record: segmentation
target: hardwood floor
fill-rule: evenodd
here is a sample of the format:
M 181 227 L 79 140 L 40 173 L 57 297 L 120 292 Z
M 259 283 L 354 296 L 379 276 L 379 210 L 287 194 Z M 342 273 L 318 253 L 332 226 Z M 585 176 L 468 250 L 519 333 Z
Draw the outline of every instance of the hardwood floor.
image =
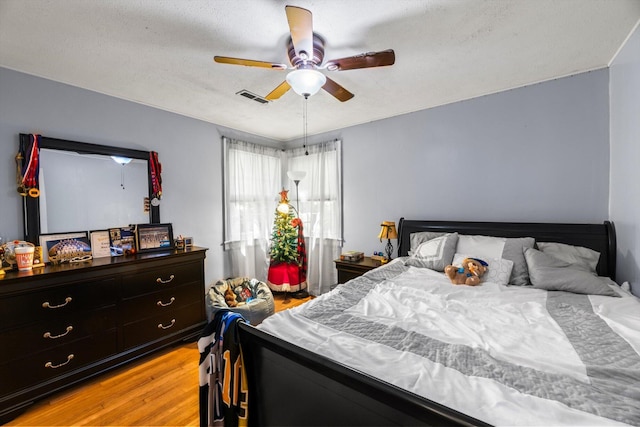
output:
M 298 299 L 291 297 L 286 293 L 280 292 L 273 292 L 275 305 L 275 311 L 278 312 L 287 309 L 295 307 L 311 299 L 313 297 L 309 297 L 302 299 Z
M 198 363 L 199 355 L 196 343 L 187 343 L 158 353 L 59 393 L 36 403 L 23 414 L 6 425 L 11 426 L 191 426 L 199 426 L 198 387 Z M 309 300 L 292 298 L 283 293 L 273 293 L 277 312 L 297 306 Z

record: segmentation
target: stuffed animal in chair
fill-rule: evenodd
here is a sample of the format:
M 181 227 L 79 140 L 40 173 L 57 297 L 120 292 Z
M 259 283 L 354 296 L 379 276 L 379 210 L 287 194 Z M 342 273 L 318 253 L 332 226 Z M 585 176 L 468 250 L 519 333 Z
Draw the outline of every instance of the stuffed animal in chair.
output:
M 447 265 L 443 271 L 453 284 L 458 285 L 465 284 L 463 285 L 475 286 L 479 284 L 482 276 L 488 269 L 488 264 L 483 260 L 475 258 L 465 258 L 462 263 L 462 266 Z
M 236 299 L 236 295 L 232 289 L 231 290 L 231 286 L 228 286 L 224 293 L 224 298 L 226 303 L 228 307 L 236 307 L 238 304 Z

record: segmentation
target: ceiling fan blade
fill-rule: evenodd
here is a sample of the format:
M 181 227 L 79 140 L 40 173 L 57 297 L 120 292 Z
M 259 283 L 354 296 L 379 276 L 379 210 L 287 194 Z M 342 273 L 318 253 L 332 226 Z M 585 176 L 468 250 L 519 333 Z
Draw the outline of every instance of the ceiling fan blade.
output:
M 337 99 L 342 102 L 347 101 L 355 96 L 351 93 L 343 87 L 334 81 L 327 77 L 326 83 L 321 87 L 326 91 L 332 95 Z
M 235 58 L 220 56 L 214 56 L 214 61 L 220 63 L 230 64 L 235 65 L 240 65 L 265 68 L 282 70 L 287 69 L 287 65 L 262 61 Z
M 278 99 L 288 91 L 291 87 L 287 81 L 285 80 L 277 87 L 268 94 L 265 98 L 266 99 L 270 101 L 272 101 Z
M 286 6 L 285 8 L 290 30 L 292 41 L 296 54 L 303 59 L 312 58 L 313 56 L 313 31 L 312 14 L 309 10 L 294 6 Z M 301 56 L 301 52 L 305 53 L 306 57 Z
M 325 68 L 330 71 L 335 71 L 357 69 L 393 65 L 395 62 L 395 52 L 391 49 L 380 51 L 381 52 L 370 52 L 348 57 L 328 61 L 324 67 Z

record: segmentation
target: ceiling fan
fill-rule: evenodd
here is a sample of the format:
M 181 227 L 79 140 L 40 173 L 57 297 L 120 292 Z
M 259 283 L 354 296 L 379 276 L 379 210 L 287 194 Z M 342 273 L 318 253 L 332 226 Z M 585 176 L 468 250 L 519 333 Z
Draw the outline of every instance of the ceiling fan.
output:
M 265 97 L 269 101 L 278 99 L 290 89 L 307 98 L 318 92 L 321 87 L 341 102 L 351 99 L 355 95 L 317 70 L 339 71 L 393 65 L 395 61 L 395 54 L 392 49 L 376 52 L 370 52 L 343 58 L 330 60 L 323 64 L 324 56 L 324 40 L 313 32 L 312 14 L 309 10 L 294 6 L 285 6 L 291 36 L 288 42 L 287 50 L 291 66 L 285 64 L 220 56 L 213 57 L 215 62 L 228 64 L 267 68 L 277 70 L 284 70 L 291 69 L 285 80 Z

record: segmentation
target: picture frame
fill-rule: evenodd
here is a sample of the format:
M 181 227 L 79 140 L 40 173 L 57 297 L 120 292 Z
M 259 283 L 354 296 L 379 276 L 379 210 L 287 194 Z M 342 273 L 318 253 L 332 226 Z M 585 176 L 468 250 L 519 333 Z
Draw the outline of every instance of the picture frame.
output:
M 174 249 L 174 242 L 172 224 L 168 223 L 164 223 L 162 224 L 139 224 L 136 226 L 137 232 L 137 246 L 139 252 L 146 252 L 164 250 L 170 250 Z
M 57 233 L 49 234 L 40 234 L 39 239 L 39 243 L 42 248 L 42 263 L 56 264 L 68 262 L 80 262 L 92 259 L 91 244 L 86 231 L 80 231 L 78 232 Z
M 108 233 L 109 231 L 110 250 L 111 256 L 121 256 L 127 254 L 131 254 L 136 252 L 136 226 L 128 226 L 126 227 L 109 228 Z
M 193 247 L 193 237 L 184 237 L 184 244 L 185 248 L 189 248 Z
M 109 230 L 105 229 L 106 230 L 94 230 L 89 232 L 90 236 L 92 252 L 93 257 L 96 258 L 111 257 L 111 244 L 110 239 Z

